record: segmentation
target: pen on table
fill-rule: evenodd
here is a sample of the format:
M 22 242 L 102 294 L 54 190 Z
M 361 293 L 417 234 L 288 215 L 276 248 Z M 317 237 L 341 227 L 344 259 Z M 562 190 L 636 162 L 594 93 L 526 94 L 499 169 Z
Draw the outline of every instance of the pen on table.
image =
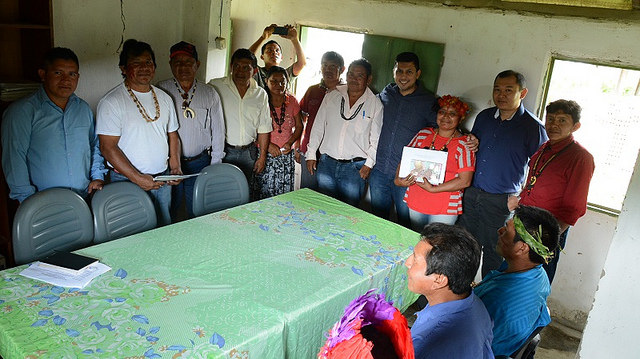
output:
M 365 116 L 366 111 L 364 109 L 363 111 L 363 118 L 364 120 Z

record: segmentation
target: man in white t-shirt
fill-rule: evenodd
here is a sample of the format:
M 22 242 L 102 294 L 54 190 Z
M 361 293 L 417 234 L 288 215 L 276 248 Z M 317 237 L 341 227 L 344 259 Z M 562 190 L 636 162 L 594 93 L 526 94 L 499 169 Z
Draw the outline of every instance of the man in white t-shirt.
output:
M 112 182 L 129 180 L 148 192 L 155 206 L 159 226 L 171 223 L 170 215 L 171 189 L 167 185 L 176 185 L 179 181 L 162 182 L 153 180 L 155 176 L 163 174 L 182 174 L 180 164 L 180 140 L 177 132 L 178 126 L 174 105 L 171 97 L 158 88 L 151 85 L 156 69 L 155 56 L 149 44 L 130 39 L 124 43 L 119 62 L 124 81 L 106 94 L 98 103 L 96 131 L 99 136 L 100 148 L 110 170 L 110 177 Z

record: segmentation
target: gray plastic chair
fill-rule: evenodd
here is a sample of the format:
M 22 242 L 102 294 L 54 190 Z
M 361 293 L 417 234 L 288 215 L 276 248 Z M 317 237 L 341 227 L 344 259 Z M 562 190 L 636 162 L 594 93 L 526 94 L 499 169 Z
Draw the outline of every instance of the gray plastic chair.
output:
M 15 261 L 18 264 L 28 263 L 45 257 L 51 254 L 56 250 L 63 251 L 70 251 L 85 247 L 90 244 L 93 238 L 93 229 L 90 209 L 82 197 L 71 190 L 62 188 L 52 188 L 34 194 L 21 203 L 16 212 L 13 225 L 13 245 Z
M 205 167 L 197 178 L 194 186 L 193 197 L 193 212 L 195 216 L 199 216 L 243 204 L 249 202 L 249 187 L 245 175 L 237 166 L 226 163 L 219 163 Z
M 94 243 L 101 243 L 144 231 L 155 228 L 157 223 L 157 219 L 154 205 L 147 193 L 134 183 L 124 181 L 122 182 L 115 182 L 104 186 L 103 189 L 95 193 L 91 202 L 93 214 L 94 238 Z

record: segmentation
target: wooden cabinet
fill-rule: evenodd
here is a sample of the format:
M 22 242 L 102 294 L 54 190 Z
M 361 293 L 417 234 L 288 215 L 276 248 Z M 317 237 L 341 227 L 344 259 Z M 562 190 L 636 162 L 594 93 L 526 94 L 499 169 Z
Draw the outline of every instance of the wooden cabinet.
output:
M 0 54 L 0 82 L 11 82 L 38 81 L 37 70 L 44 54 L 52 45 L 52 37 L 51 0 L 0 0 Z
M 52 47 L 53 42 L 51 0 L 0 0 L 0 83 L 20 83 L 39 82 L 37 70 L 41 63 L 44 53 Z M 14 266 L 11 238 L 12 221 L 17 207 L 17 202 L 9 199 L 9 192 L 3 172 L 0 172 L 0 254 L 4 255 L 8 266 Z M 11 103 L 0 100 L 0 115 Z

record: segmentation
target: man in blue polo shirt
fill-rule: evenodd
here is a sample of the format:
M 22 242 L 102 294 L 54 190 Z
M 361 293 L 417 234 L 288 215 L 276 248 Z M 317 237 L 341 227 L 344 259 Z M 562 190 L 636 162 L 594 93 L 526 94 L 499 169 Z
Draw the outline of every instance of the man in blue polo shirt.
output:
M 403 52 L 396 56 L 394 70 L 394 82 L 386 86 L 378 96 L 384 106 L 383 123 L 376 154 L 376 166 L 372 169 L 369 181 L 369 187 L 372 211 L 377 216 L 388 219 L 392 205 L 395 204 L 398 221 L 401 225 L 409 227 L 409 210 L 403 199 L 407 188 L 394 185 L 397 168 L 402 156 L 403 147 L 407 145 L 420 129 L 427 127 L 436 127 L 436 113 L 434 107 L 436 99 L 433 93 L 422 86 L 418 80 L 421 74 L 419 58 L 414 52 Z
M 471 291 L 471 284 L 477 271 L 480 260 L 480 247 L 468 232 L 459 227 L 440 223 L 431 223 L 424 228 L 411 256 L 406 260 L 408 289 L 413 292 L 425 295 L 429 304 L 417 314 L 417 318 L 411 329 L 411 333 L 416 359 L 439 358 L 461 358 L 494 359 L 491 347 L 492 337 L 492 322 L 483 302 Z
M 512 70 L 507 70 L 498 74 L 494 80 L 493 99 L 496 106 L 484 110 L 477 115 L 471 132 L 479 139 L 480 145 L 476 154 L 476 169 L 472 186 L 465 190 L 463 204 L 463 213 L 459 218 L 457 224 L 466 228 L 476 239 L 482 247 L 483 255 L 482 273 L 483 277 L 490 271 L 499 267 L 503 259 L 495 251 L 497 240 L 497 230 L 503 226 L 510 213 L 517 204 L 517 200 L 509 201 L 510 196 L 520 192 L 525 173 L 525 169 L 529 159 L 548 138 L 543 125 L 536 116 L 524 108 L 521 102 L 527 94 L 524 76 Z
M 505 260 L 499 269 L 492 271 L 474 288 L 474 292 L 483 302 L 494 323 L 492 347 L 494 354 L 508 356 L 514 353 L 525 344 L 527 340 L 536 329 L 548 325 L 551 321 L 546 302 L 552 288 L 542 265 L 550 261 L 558 244 L 559 232 L 558 222 L 551 213 L 541 208 L 526 206 L 521 206 L 515 210 L 514 218 L 509 220 L 499 231 L 497 251 Z
M 103 158 L 99 150 L 93 114 L 88 104 L 74 94 L 79 78 L 79 60 L 71 49 L 57 47 L 51 49 L 45 54 L 43 66 L 37 71 L 44 85 L 33 94 L 13 103 L 3 115 L 2 128 L 2 165 L 10 191 L 10 197 L 21 202 L 36 192 L 55 187 L 69 188 L 85 198 L 94 191 L 102 189 L 104 176 L 106 172 Z

